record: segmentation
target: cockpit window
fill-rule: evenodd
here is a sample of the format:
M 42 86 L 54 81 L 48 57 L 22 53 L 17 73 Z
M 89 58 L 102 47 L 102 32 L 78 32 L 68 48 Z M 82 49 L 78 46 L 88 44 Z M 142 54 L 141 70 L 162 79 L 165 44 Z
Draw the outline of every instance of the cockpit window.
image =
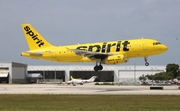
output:
M 162 43 L 159 42 L 154 42 L 153 45 L 158 45 Z

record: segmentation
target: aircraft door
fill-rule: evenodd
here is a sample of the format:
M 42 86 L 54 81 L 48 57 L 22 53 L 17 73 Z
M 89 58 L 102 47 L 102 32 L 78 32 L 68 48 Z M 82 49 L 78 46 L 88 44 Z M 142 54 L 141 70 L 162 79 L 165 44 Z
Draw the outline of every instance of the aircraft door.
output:
M 51 55 L 52 53 L 52 58 L 55 59 L 57 58 L 57 55 L 55 50 L 52 50 Z
M 147 40 L 142 39 L 142 48 L 143 50 L 147 50 L 148 49 Z

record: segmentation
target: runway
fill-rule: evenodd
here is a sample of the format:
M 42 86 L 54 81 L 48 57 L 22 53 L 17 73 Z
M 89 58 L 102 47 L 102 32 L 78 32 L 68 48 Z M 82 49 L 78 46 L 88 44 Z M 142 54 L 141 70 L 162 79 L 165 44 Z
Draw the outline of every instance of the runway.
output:
M 180 93 L 179 86 L 166 86 L 165 85 L 164 90 L 150 90 L 150 86 L 100 86 L 89 84 L 79 85 L 75 86 L 69 85 L 49 84 L 1 84 L 0 87 L 0 94 L 100 94 L 115 95 L 113 94 L 119 95 L 117 94 L 124 95 L 180 95 Z

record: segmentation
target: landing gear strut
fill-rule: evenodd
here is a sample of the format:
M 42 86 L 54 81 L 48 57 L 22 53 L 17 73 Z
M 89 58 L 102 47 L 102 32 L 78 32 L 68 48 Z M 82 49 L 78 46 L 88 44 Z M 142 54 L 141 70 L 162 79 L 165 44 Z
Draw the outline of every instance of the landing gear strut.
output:
M 145 66 L 149 66 L 149 63 L 147 61 L 147 57 L 144 58 L 145 62 Z
M 96 62 L 96 66 L 94 66 L 94 71 L 102 70 L 103 68 L 103 66 L 101 64 L 101 59 L 97 59 Z M 99 66 L 98 64 L 99 62 Z

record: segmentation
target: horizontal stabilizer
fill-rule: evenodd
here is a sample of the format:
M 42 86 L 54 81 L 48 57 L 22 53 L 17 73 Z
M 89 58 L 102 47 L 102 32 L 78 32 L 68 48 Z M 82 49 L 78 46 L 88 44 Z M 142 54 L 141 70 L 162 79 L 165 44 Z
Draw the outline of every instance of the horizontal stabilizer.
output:
M 35 56 L 42 56 L 43 54 L 43 52 L 22 52 L 21 55 L 23 56 L 25 54 L 29 54 Z

